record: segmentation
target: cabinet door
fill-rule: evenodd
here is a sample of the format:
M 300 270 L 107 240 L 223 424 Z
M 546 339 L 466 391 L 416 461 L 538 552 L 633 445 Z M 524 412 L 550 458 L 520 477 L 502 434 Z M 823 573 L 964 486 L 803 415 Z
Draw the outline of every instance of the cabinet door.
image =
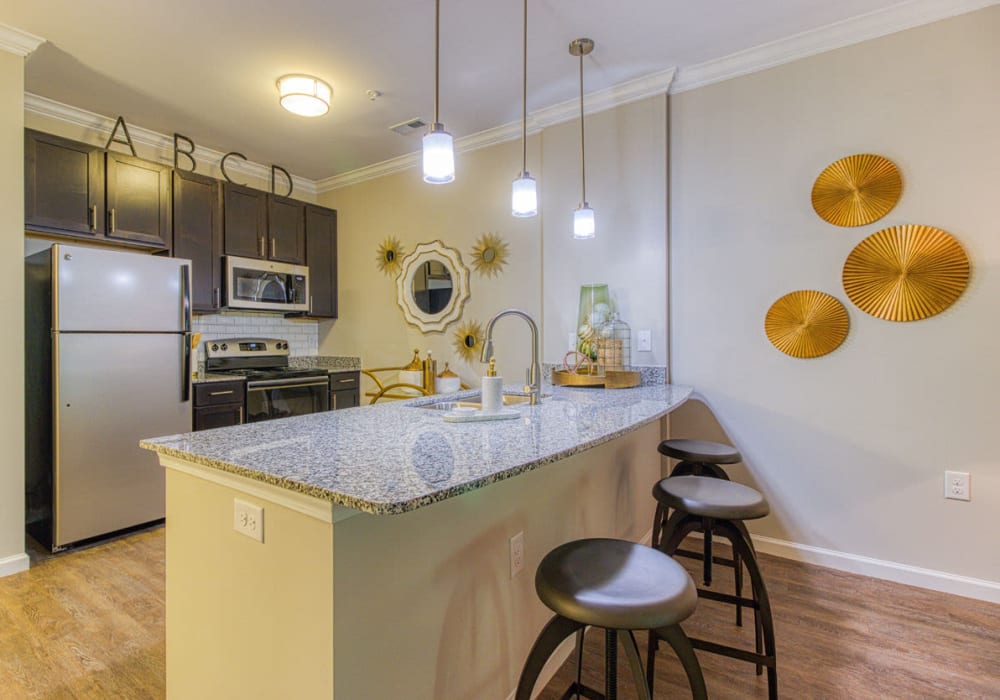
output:
M 193 430 L 197 431 L 243 424 L 243 404 L 223 404 L 210 406 L 193 408 Z
M 306 262 L 304 203 L 286 198 L 272 196 L 268 196 L 268 246 L 267 257 L 272 260 L 302 265 Z
M 221 304 L 221 210 L 219 198 L 219 180 L 179 170 L 173 172 L 173 256 L 190 259 L 192 263 L 192 305 L 195 312 L 209 313 L 219 311 Z
M 262 259 L 266 259 L 267 196 L 265 192 L 227 182 L 223 184 L 224 192 L 224 250 L 226 255 Z
M 170 249 L 171 233 L 170 167 L 109 151 L 106 155 L 106 181 L 107 213 L 106 234 L 107 238 L 135 242 Z
M 324 318 L 337 318 L 338 312 L 337 277 L 337 211 L 310 205 L 305 208 L 307 260 L 309 266 L 310 302 L 310 316 Z
M 330 409 L 335 410 L 359 406 L 359 389 L 346 389 L 331 391 L 330 398 Z
M 104 151 L 97 147 L 30 130 L 25 130 L 25 228 L 31 230 L 92 236 L 103 235 L 105 218 L 104 165 Z

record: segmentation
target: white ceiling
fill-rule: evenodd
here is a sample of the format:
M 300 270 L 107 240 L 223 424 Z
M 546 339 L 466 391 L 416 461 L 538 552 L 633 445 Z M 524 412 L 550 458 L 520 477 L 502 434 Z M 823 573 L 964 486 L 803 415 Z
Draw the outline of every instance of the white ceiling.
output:
M 46 42 L 27 58 L 25 91 L 108 116 L 124 115 L 129 123 L 169 134 L 176 131 L 191 137 L 199 146 L 242 152 L 253 161 L 279 164 L 298 175 L 317 180 L 419 150 L 420 133 L 401 137 L 387 127 L 416 116 L 432 120 L 434 0 L 170 0 L 6 0 L 0 7 L 0 22 L 45 38 Z M 577 60 L 567 52 L 568 41 L 585 35 L 597 45 L 584 67 L 587 93 L 674 67 L 690 66 L 900 3 L 894 0 L 529 0 L 528 111 L 572 99 L 578 92 Z M 443 0 L 441 14 L 441 120 L 456 137 L 476 133 L 520 118 L 521 1 L 517 0 Z M 274 80 L 284 73 L 307 72 L 329 81 L 335 90 L 331 112 L 324 117 L 312 119 L 293 116 L 279 107 Z M 374 102 L 365 97 L 369 88 L 384 93 Z

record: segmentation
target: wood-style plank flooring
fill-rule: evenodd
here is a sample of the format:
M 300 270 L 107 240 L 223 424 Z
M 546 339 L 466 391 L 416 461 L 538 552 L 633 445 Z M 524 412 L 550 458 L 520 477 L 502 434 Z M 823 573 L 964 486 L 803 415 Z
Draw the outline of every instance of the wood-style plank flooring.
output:
M 775 612 L 780 696 L 786 698 L 1000 698 L 1000 606 L 858 576 L 762 555 L 761 564 Z M 157 529 L 64 556 L 38 557 L 29 571 L 0 579 L 0 696 L 1 700 L 84 698 L 162 698 L 165 694 L 164 649 L 164 532 Z M 711 698 L 765 698 L 766 683 L 748 664 L 699 653 Z M 700 600 L 699 609 L 685 625 L 689 633 L 717 641 L 752 645 L 752 627 L 735 628 L 730 607 Z M 666 646 L 657 657 L 657 698 L 689 698 L 684 674 Z M 597 688 L 603 688 L 603 634 L 595 630 L 587 636 L 584 681 Z M 570 660 L 542 693 L 541 700 L 557 700 L 576 672 Z M 636 697 L 621 655 L 620 698 Z M 716 579 L 720 590 L 731 589 L 731 571 L 720 568 Z M 698 563 L 682 559 L 694 574 Z M 640 645 L 645 653 L 645 634 L 639 633 Z
M 19 700 L 33 698 L 56 700 L 79 698 L 152 699 L 165 697 L 165 539 L 162 527 L 94 547 L 52 557 L 32 549 L 32 566 L 28 571 L 0 579 L 0 700 Z
M 1000 698 L 1000 606 L 760 554 L 759 561 L 772 606 L 776 631 L 779 697 L 796 700 L 819 698 L 870 699 Z M 710 699 L 767 698 L 766 676 L 755 676 L 754 665 L 698 651 Z M 688 635 L 753 650 L 752 613 L 744 612 L 744 628 L 734 626 L 734 607 L 701 599 L 694 615 L 683 626 Z M 686 677 L 668 645 L 662 642 L 656 661 L 655 698 L 690 698 Z M 586 637 L 583 683 L 604 692 L 604 631 L 592 630 Z M 557 700 L 575 677 L 575 662 L 570 658 L 541 695 L 539 700 Z M 619 697 L 636 698 L 624 654 L 619 652 Z M 716 567 L 712 589 L 733 592 L 732 569 Z M 690 559 L 679 559 L 698 583 L 701 563 Z M 647 633 L 635 633 L 645 662 Z M 697 541 L 689 540 L 690 548 L 697 549 Z

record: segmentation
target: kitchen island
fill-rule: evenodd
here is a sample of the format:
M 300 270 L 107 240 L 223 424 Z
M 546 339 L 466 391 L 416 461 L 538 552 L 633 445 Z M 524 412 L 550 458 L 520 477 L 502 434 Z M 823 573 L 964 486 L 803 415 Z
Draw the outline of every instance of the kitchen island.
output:
M 143 441 L 167 470 L 167 684 L 169 697 L 424 698 L 505 698 L 513 692 L 523 659 L 548 614 L 534 594 L 533 569 L 548 550 L 567 540 L 589 536 L 610 536 L 641 540 L 650 530 L 654 505 L 648 491 L 661 472 L 656 445 L 665 433 L 662 418 L 690 397 L 690 388 L 656 384 L 627 390 L 545 389 L 551 396 L 536 406 L 521 405 L 518 419 L 483 423 L 445 423 L 440 412 L 420 406 L 439 397 L 310 415 Z M 236 501 L 263 509 L 260 521 L 250 524 L 263 541 L 236 531 Z M 509 538 L 524 532 L 524 570 L 511 576 Z

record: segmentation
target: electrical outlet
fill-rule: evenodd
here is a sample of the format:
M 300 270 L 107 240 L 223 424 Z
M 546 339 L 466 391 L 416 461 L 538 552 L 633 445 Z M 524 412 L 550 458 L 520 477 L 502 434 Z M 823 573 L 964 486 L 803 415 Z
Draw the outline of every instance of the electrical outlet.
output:
M 641 352 L 651 352 L 651 331 L 647 329 L 637 330 L 637 350 Z
M 524 569 L 524 535 L 522 531 L 511 537 L 509 541 L 510 547 L 510 577 L 513 578 Z
M 945 471 L 945 498 L 947 499 L 971 501 L 970 482 L 970 476 L 969 472 Z
M 235 531 L 259 542 L 263 543 L 264 524 L 263 521 L 263 507 L 238 499 L 234 499 L 234 521 L 233 526 Z

